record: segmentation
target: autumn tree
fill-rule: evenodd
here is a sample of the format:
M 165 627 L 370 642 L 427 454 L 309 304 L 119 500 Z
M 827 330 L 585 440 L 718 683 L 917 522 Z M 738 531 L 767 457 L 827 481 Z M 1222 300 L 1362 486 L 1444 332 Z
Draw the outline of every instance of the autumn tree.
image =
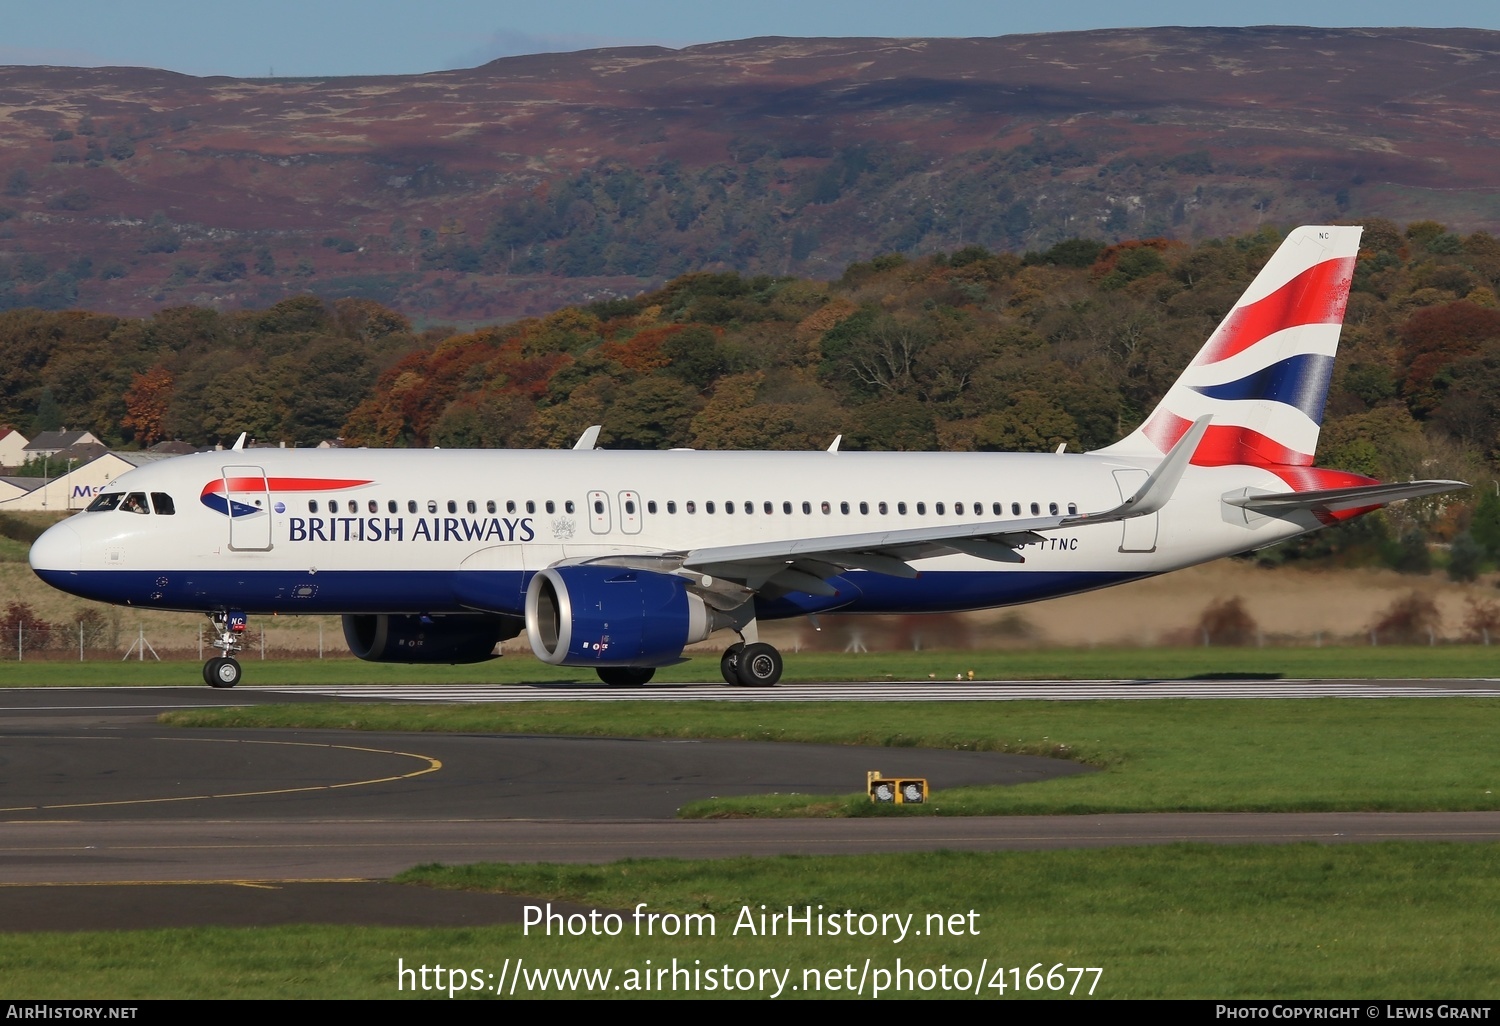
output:
M 1413 313 L 1400 330 L 1401 343 L 1398 359 L 1402 374 L 1402 390 L 1413 410 L 1419 414 L 1429 413 L 1441 403 L 1440 389 L 1433 384 L 1440 372 L 1458 359 L 1474 354 L 1482 342 L 1500 340 L 1500 309 L 1487 308 L 1467 301 L 1459 301 L 1438 306 L 1422 308 Z
M 173 396 L 174 377 L 167 368 L 159 364 L 146 371 L 135 375 L 129 388 L 124 395 L 126 411 L 121 424 L 133 431 L 136 439 L 146 447 L 167 436 L 166 420 Z

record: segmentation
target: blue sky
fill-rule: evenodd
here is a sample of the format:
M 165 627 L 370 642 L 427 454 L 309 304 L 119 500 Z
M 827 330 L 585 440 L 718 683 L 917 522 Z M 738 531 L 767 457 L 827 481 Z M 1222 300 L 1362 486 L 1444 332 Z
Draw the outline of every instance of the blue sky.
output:
M 1029 4 L 976 0 L 757 0 L 751 3 L 687 3 L 682 0 L 548 0 L 523 4 L 505 0 L 247 0 L 232 4 L 189 0 L 0 0 L 0 64 L 123 65 L 157 67 L 196 75 L 281 76 L 415 73 L 476 65 L 499 56 L 604 46 L 650 44 L 672 46 L 764 35 L 831 36 L 986 36 L 1129 26 L 1225 24 L 1309 24 L 1334 27 L 1411 25 L 1500 29 L 1500 3 L 1463 0 L 1324 2 L 1265 0 L 1236 4 L 1232 16 L 1199 0 L 1139 0 L 1129 3 L 1077 0 Z

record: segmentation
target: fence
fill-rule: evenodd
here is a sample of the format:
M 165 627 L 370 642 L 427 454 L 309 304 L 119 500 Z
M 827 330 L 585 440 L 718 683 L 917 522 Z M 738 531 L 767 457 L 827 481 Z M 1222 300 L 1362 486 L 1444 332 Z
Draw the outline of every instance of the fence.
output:
M 100 624 L 86 620 L 64 623 L 11 618 L 0 624 L 0 659 L 57 661 L 202 660 L 213 654 L 214 631 L 206 626 L 188 631 L 179 627 L 137 624 L 134 631 L 124 631 L 118 623 Z M 332 637 L 324 624 L 318 623 L 314 629 L 249 629 L 242 638 L 243 646 L 238 658 L 243 660 L 353 658 L 344 645 L 341 631 Z

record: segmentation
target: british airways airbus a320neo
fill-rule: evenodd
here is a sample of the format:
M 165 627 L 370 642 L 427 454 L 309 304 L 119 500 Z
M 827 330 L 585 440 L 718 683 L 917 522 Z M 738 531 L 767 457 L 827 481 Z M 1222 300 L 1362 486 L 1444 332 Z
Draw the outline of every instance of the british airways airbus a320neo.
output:
M 363 659 L 406 663 L 481 662 L 524 629 L 537 657 L 551 664 L 593 667 L 606 684 L 640 684 L 718 630 L 738 634 L 721 661 L 728 684 L 775 685 L 784 665 L 776 648 L 757 640 L 756 622 L 822 612 L 884 613 L 969 610 L 1027 602 L 1126 582 L 1272 544 L 1400 500 L 1464 487 L 1448 480 L 1388 484 L 1312 464 L 1361 229 L 1312 225 L 1292 232 L 1143 425 L 1114 446 L 1080 454 L 602 451 L 587 445 L 564 451 L 263 450 L 211 452 L 154 463 L 122 475 L 84 512 L 49 529 L 31 548 L 30 565 L 50 585 L 86 598 L 153 609 L 204 611 L 216 624 L 219 656 L 206 662 L 203 678 L 215 687 L 233 687 L 242 675 L 236 659 L 248 614 L 342 614 L 347 643 Z

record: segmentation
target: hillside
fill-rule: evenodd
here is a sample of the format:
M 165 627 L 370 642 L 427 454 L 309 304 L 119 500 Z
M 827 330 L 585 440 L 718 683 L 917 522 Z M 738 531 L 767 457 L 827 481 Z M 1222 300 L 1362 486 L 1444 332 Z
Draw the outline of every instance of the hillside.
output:
M 508 58 L 474 69 L 417 76 L 312 80 L 198 78 L 145 69 L 0 68 L 0 309 L 29 305 L 139 315 L 184 303 L 223 309 L 268 305 L 297 293 L 374 299 L 426 322 L 503 320 L 639 291 L 691 270 L 831 278 L 882 251 L 921 255 L 976 244 L 998 251 L 1041 250 L 1067 238 L 1200 237 L 1248 232 L 1258 225 L 1327 220 L 1441 220 L 1457 233 L 1500 230 L 1497 82 L 1500 33 L 1458 29 L 1267 29 L 1140 29 L 981 39 L 755 39 L 675 49 L 639 48 Z

